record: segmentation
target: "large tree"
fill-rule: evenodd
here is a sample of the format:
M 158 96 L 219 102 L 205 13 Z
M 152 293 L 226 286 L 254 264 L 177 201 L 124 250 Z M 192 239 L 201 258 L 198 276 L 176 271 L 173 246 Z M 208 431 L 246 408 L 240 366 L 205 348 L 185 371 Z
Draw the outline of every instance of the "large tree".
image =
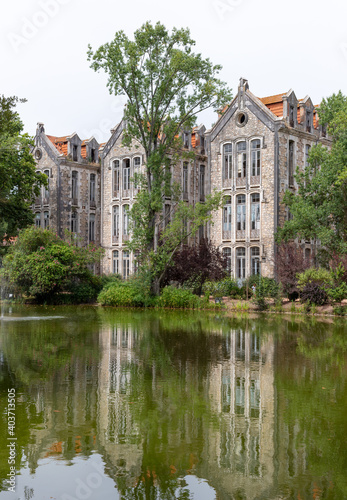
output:
M 333 140 L 332 146 L 330 150 L 320 144 L 312 147 L 309 156 L 309 166 L 304 172 L 297 171 L 296 178 L 298 185 L 298 194 L 287 192 L 284 199 L 289 208 L 293 218 L 286 222 L 283 228 L 278 231 L 278 240 L 287 240 L 298 237 L 304 239 L 315 239 L 320 241 L 322 249 L 331 257 L 334 253 L 347 254 L 347 98 L 340 92 L 324 99 L 318 111 L 320 122 L 327 129 Z
M 39 194 L 40 186 L 46 183 L 46 177 L 41 174 L 37 174 L 35 168 L 35 161 L 31 153 L 33 145 L 32 139 L 27 134 L 23 134 L 23 125 L 15 108 L 18 102 L 25 102 L 15 97 L 6 97 L 1 94 L 0 99 L 0 241 L 17 235 L 18 229 L 24 228 L 33 222 L 33 214 L 31 208 L 34 197 Z
M 108 75 L 108 86 L 110 93 L 127 96 L 124 118 L 125 128 L 123 136 L 123 144 L 130 146 L 135 139 L 143 146 L 146 158 L 146 169 L 145 176 L 139 180 L 142 189 L 131 212 L 134 224 L 131 248 L 140 253 L 142 262 L 147 262 L 155 284 L 154 288 L 157 293 L 164 270 L 179 244 L 182 238 L 177 235 L 184 235 L 183 221 L 191 222 L 189 232 L 194 235 L 200 225 L 209 220 L 211 211 L 217 207 L 220 202 L 220 195 L 211 196 L 207 199 L 204 207 L 197 203 L 196 210 L 186 209 L 178 201 L 178 193 L 170 179 L 169 166 L 176 163 L 182 156 L 182 131 L 190 131 L 195 123 L 197 114 L 208 108 L 219 109 L 231 100 L 231 92 L 218 77 L 221 66 L 213 65 L 209 59 L 205 59 L 199 54 L 193 52 L 194 43 L 188 29 L 173 29 L 171 33 L 160 23 L 153 25 L 148 22 L 134 33 L 134 40 L 130 40 L 123 31 L 117 32 L 113 41 L 102 46 L 94 52 L 89 45 L 88 56 L 94 71 L 104 70 Z M 160 219 L 159 215 L 162 211 L 164 199 L 168 194 L 177 201 L 176 208 L 170 216 L 171 222 L 167 224 L 164 232 L 160 230 Z

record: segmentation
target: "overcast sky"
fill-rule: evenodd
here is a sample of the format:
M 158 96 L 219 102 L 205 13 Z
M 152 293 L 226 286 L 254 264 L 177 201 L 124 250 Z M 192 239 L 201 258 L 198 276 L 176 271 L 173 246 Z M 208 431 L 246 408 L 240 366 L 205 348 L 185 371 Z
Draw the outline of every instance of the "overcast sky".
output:
M 309 95 L 315 103 L 339 90 L 347 94 L 347 0 L 202 0 L 198 2 L 182 0 L 167 3 L 163 0 L 130 0 L 126 1 L 98 0 L 3 0 L 1 4 L 0 26 L 1 40 L 1 61 L 0 94 L 24 96 L 29 101 L 18 108 L 27 132 L 34 135 L 37 121 L 43 122 L 47 133 L 53 135 L 67 135 L 76 131 L 83 140 L 93 135 L 100 141 L 108 140 L 109 132 L 121 119 L 124 102 L 122 98 L 109 95 L 106 85 L 106 76 L 90 69 L 86 54 L 89 42 L 95 50 L 102 44 L 112 40 L 115 32 L 121 29 L 129 36 L 146 21 L 161 22 L 168 27 L 188 27 L 197 43 L 196 50 L 222 66 L 221 78 L 229 83 L 235 96 L 240 76 L 248 78 L 251 92 L 260 97 L 288 91 L 292 87 L 299 99 Z M 202 118 L 207 129 L 215 119 L 211 112 Z

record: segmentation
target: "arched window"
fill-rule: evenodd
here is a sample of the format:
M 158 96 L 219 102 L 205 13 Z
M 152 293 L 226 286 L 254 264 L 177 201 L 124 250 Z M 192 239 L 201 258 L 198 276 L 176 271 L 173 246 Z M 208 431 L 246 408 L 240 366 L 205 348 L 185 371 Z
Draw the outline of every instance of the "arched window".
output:
M 94 242 L 95 240 L 95 214 L 90 214 L 89 219 L 89 240 L 90 242 Z
M 49 213 L 50 212 L 46 211 L 44 213 L 44 229 L 47 229 L 49 226 Z
M 129 277 L 130 273 L 130 255 L 129 251 L 123 251 L 123 278 L 126 279 Z
M 242 194 L 237 196 L 237 231 L 245 231 L 246 227 L 246 196 Z
M 256 139 L 251 142 L 251 176 L 254 177 L 258 177 L 260 176 L 261 166 L 261 143 L 259 139 Z
M 223 256 L 225 260 L 226 264 L 226 269 L 227 271 L 231 271 L 231 248 L 227 247 L 223 248 Z
M 259 247 L 252 247 L 251 250 L 251 274 L 254 275 L 259 275 L 260 273 L 260 252 Z
M 119 160 L 115 160 L 113 163 L 113 195 L 114 197 L 118 197 L 119 196 L 120 184 L 120 164 Z
M 223 173 L 223 181 L 227 181 L 232 179 L 232 144 L 225 144 L 223 150 L 224 148 L 224 155 L 223 153 L 224 158 Z M 228 182 L 224 183 L 228 185 Z
M 78 216 L 76 211 L 72 211 L 71 214 L 71 232 L 75 234 L 77 234 L 77 224 L 78 220 L 77 216 Z
M 120 225 L 119 214 L 119 206 L 117 205 L 116 204 L 113 208 L 113 243 L 117 243 L 119 239 L 119 229 Z
M 125 159 L 124 161 L 123 159 L 123 190 L 125 191 L 129 191 L 130 189 L 130 161 L 129 159 Z
M 72 171 L 72 192 L 71 190 L 72 203 L 73 205 L 77 205 L 78 203 L 78 172 L 76 171 Z
M 115 274 L 119 274 L 119 252 L 120 251 L 116 250 L 114 251 L 113 252 L 113 273 Z
M 240 178 L 246 178 L 247 172 L 247 161 L 246 142 L 244 141 L 237 143 L 237 177 Z
M 48 204 L 49 202 L 49 170 L 45 170 L 44 173 L 46 175 L 47 179 L 47 186 L 44 187 L 44 204 Z
M 231 231 L 232 211 L 231 200 L 231 196 L 227 196 L 224 198 L 223 213 L 223 238 L 230 238 L 231 236 Z
M 141 157 L 138 156 L 133 158 L 133 167 L 134 183 L 134 187 L 137 188 L 139 187 L 139 179 L 141 163 Z
M 90 174 L 90 204 L 91 206 L 95 206 L 96 198 L 96 175 L 94 174 Z
M 246 257 L 246 252 L 245 248 L 241 247 L 240 247 L 236 249 L 236 262 L 237 278 L 242 279 L 244 279 L 246 274 L 245 269 L 246 260 L 245 255 Z
M 251 230 L 254 231 L 259 231 L 260 229 L 260 194 L 258 193 L 253 193 L 251 196 Z
M 129 205 L 124 205 L 123 208 L 123 239 L 127 239 L 128 238 L 129 234 Z M 127 238 L 124 238 L 124 236 L 127 237 Z
M 41 227 L 41 212 L 40 214 L 39 212 L 35 214 L 35 223 L 36 227 Z

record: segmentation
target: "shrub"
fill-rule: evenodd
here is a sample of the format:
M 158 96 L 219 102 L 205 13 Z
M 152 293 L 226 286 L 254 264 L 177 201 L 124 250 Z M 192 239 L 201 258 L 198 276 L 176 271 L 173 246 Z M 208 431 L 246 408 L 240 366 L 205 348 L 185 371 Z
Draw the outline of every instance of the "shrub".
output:
M 311 281 L 306 284 L 303 288 L 301 292 L 301 297 L 302 301 L 312 303 L 310 304 L 323 305 L 328 302 L 328 295 L 326 290 L 320 281 Z
M 102 289 L 97 298 L 98 302 L 102 305 L 124 307 L 140 307 L 144 305 L 142 300 L 138 295 L 137 291 L 130 282 L 124 282 L 116 281 L 110 283 Z
M 294 242 L 289 242 L 287 243 L 281 243 L 278 248 L 276 256 L 276 274 L 280 283 L 282 284 L 284 293 L 292 300 L 298 298 L 299 294 L 297 275 L 303 272 L 312 265 L 312 259 L 305 258 L 302 248 L 298 247 Z
M 180 308 L 182 309 L 189 308 L 193 309 L 203 307 L 203 305 L 206 305 L 206 301 L 195 295 L 191 291 L 187 289 L 181 288 L 176 288 L 172 286 L 166 286 L 162 291 L 161 295 L 157 299 L 157 304 L 159 307 L 174 308 Z
M 97 262 L 100 258 L 102 251 L 91 246 L 81 248 L 61 239 L 52 231 L 40 229 L 33 226 L 21 231 L 16 241 L 11 247 L 3 262 L 3 267 L 1 271 L 1 279 L 4 281 L 18 293 L 33 297 L 38 303 L 53 303 L 62 301 L 59 295 L 73 293 L 71 288 L 85 284 L 84 290 L 76 291 L 75 301 L 80 297 L 84 300 L 91 301 L 93 293 L 95 297 L 98 287 L 94 278 L 87 265 Z M 96 289 L 92 294 L 92 288 Z
M 229 277 L 227 277 L 219 281 L 206 281 L 202 288 L 204 294 L 209 296 L 211 295 L 216 298 L 219 298 L 225 296 L 229 296 L 235 298 L 245 298 L 245 287 L 239 288 L 237 281 Z
M 298 275 L 298 287 L 301 292 L 301 299 L 305 302 L 309 302 L 318 305 L 323 305 L 327 303 L 329 298 L 328 291 L 333 285 L 333 278 L 331 272 L 323 268 L 308 268 L 305 272 Z

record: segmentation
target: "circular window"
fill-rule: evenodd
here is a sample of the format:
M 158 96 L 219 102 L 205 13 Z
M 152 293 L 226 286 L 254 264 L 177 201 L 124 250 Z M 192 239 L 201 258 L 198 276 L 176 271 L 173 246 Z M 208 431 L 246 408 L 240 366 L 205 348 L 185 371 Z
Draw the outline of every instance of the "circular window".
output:
M 35 154 L 35 158 L 36 160 L 40 160 L 42 157 L 42 153 L 41 149 L 36 149 Z
M 238 126 L 242 127 L 243 126 L 247 123 L 248 119 L 248 117 L 246 113 L 242 112 L 239 112 L 236 118 L 236 122 Z

